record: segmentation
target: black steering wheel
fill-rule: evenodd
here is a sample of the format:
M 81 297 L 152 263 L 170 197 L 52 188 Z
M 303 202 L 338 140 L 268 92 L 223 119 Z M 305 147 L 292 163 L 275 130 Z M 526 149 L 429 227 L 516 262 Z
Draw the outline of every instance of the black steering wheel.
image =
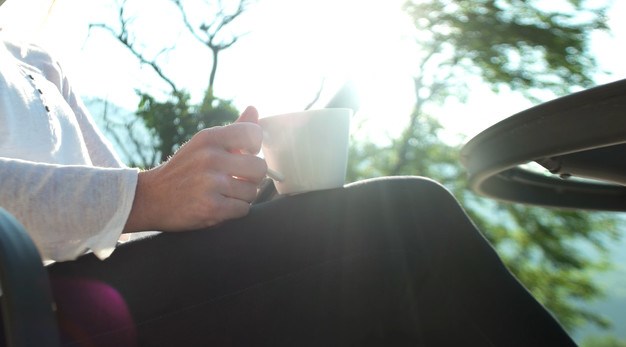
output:
M 469 141 L 462 149 L 461 159 L 468 171 L 470 188 L 480 194 L 501 200 L 562 208 L 616 211 L 626 211 L 626 79 L 591 88 L 547 102 L 518 113 L 490 127 Z M 530 170 L 524 165 L 533 161 L 548 170 Z

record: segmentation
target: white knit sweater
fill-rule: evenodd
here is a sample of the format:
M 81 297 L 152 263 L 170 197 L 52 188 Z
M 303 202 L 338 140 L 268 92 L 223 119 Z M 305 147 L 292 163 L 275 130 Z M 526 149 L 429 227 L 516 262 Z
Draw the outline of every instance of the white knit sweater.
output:
M 102 260 L 112 253 L 130 212 L 137 182 L 138 170 L 124 167 L 95 125 L 58 64 L 41 48 L 34 46 L 21 46 L 0 40 L 0 206 L 12 213 L 23 224 L 38 248 L 44 260 L 60 261 L 73 259 L 91 249 Z

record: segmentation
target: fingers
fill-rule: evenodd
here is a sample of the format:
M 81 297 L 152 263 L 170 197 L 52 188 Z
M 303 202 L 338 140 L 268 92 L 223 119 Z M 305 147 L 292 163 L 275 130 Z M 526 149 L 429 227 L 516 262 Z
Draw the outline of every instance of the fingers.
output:
M 216 221 L 216 224 L 227 220 L 232 219 L 243 217 L 247 215 L 250 209 L 250 203 L 245 201 L 229 198 L 225 198 L 222 204 L 225 211 L 222 215 L 223 220 Z
M 208 227 L 216 225 L 232 219 L 240 218 L 245 216 L 249 213 L 250 207 L 250 203 L 242 200 L 221 196 L 216 202 L 215 207 L 205 214 L 210 217 L 203 223 L 202 227 Z
M 198 133 L 188 145 L 200 153 L 205 153 L 206 157 L 201 159 L 214 170 L 224 172 L 234 176 L 258 183 L 265 177 L 267 170 L 267 166 L 264 160 L 255 156 L 260 150 L 262 142 L 262 130 L 257 124 L 246 122 L 240 122 L 222 127 L 217 127 L 206 129 Z M 251 119 L 258 116 L 255 109 L 243 113 L 241 119 Z
M 239 218 L 247 215 L 250 209 L 250 204 L 256 196 L 257 189 L 257 185 L 247 181 L 241 180 L 225 175 L 213 174 L 209 180 L 213 181 L 215 184 L 206 200 L 203 204 L 203 212 L 200 218 L 205 220 L 201 226 L 210 226 L 235 218 Z
M 229 151 L 240 151 L 252 154 L 256 154 L 260 151 L 263 138 L 263 133 L 261 127 L 257 124 L 249 122 L 237 122 L 235 123 L 221 127 L 215 127 L 203 130 L 197 134 L 198 140 L 206 145 L 210 145 L 219 147 Z
M 248 106 L 235 122 L 245 122 L 258 123 L 259 115 L 257 109 L 252 106 Z
M 137 210 L 143 209 L 139 222 L 130 221 L 128 229 L 136 231 L 143 230 L 181 231 L 208 227 L 227 220 L 244 216 L 249 212 L 250 204 L 256 197 L 258 186 L 267 173 L 267 165 L 263 159 L 254 155 L 260 151 L 263 136 L 261 127 L 256 123 L 259 114 L 255 108 L 249 107 L 242 114 L 236 122 L 227 126 L 210 128 L 199 132 L 163 164 L 142 175 L 142 185 L 147 189 L 138 189 L 135 198 Z
M 251 154 L 247 154 L 234 152 L 228 152 L 224 150 L 207 148 L 202 159 L 207 171 L 224 173 L 230 177 L 234 177 L 254 183 L 259 184 L 267 174 L 267 165 L 264 160 Z
M 257 193 L 257 189 L 258 185 L 254 182 L 249 181 L 226 175 L 222 175 L 217 179 L 219 182 L 216 189 L 218 193 L 227 198 L 231 198 L 249 203 L 253 201 Z

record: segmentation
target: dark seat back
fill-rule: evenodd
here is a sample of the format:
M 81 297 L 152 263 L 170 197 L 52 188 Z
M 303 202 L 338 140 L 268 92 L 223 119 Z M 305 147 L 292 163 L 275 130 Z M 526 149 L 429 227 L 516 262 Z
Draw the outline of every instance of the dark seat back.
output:
M 49 279 L 40 255 L 33 242 L 21 224 L 10 214 L 0 207 L 0 287 L 2 291 L 1 304 L 5 338 L 7 346 L 15 347 L 30 346 L 52 347 L 59 346 L 59 334 L 57 322 L 53 307 L 53 302 Z

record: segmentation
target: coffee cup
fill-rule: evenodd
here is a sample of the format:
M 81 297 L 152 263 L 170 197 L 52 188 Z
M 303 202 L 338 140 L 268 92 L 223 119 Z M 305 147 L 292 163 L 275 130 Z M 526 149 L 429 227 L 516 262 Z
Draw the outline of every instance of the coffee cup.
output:
M 347 166 L 350 119 L 353 113 L 352 109 L 342 108 L 325 108 L 282 114 L 261 118 L 258 123 L 262 127 L 264 135 L 262 147 L 262 153 L 268 165 L 270 176 L 274 179 L 277 192 L 282 195 L 301 193 L 310 191 L 336 188 L 344 186 Z

